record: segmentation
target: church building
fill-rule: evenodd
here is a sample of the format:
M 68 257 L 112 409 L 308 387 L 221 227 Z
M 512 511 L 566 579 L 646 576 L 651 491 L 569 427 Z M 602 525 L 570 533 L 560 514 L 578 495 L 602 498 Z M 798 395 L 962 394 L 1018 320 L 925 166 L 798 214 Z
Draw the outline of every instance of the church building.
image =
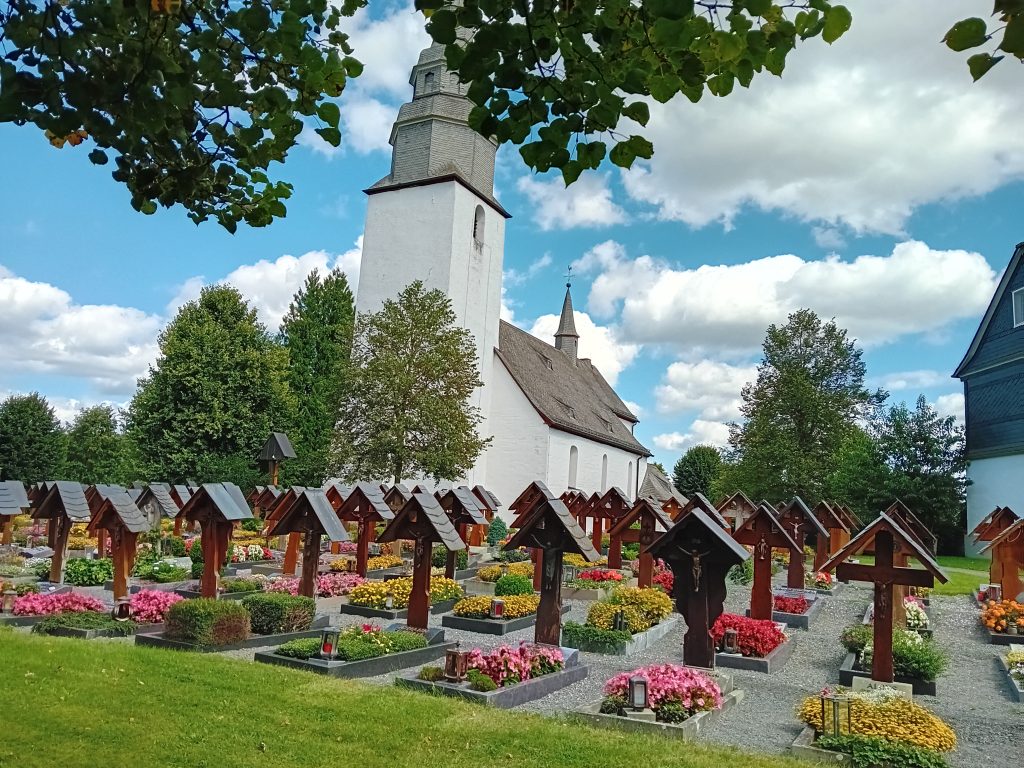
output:
M 634 499 L 644 478 L 649 452 L 632 434 L 638 420 L 588 359 L 580 359 L 570 291 L 567 287 L 555 339 L 541 340 L 500 319 L 505 220 L 511 216 L 493 196 L 496 143 L 476 133 L 467 123 L 472 104 L 465 95 L 469 87 L 447 70 L 443 46 L 433 45 L 422 52 L 410 78 L 414 98 L 402 106 L 389 138 L 393 151 L 390 173 L 367 190 L 368 200 L 357 300 L 358 312 L 372 312 L 414 280 L 447 293 L 459 323 L 474 335 L 482 384 L 472 398 L 483 416 L 479 431 L 493 440 L 464 481 L 468 485 L 482 484 L 507 505 L 533 480 L 543 480 L 555 494 L 574 487 L 592 494 L 616 486 Z
M 968 350 L 953 376 L 963 381 L 965 397 L 966 446 L 969 484 L 967 491 L 967 530 L 971 531 L 981 520 L 998 506 L 1007 506 L 1024 515 L 1024 242 L 1017 246 Z

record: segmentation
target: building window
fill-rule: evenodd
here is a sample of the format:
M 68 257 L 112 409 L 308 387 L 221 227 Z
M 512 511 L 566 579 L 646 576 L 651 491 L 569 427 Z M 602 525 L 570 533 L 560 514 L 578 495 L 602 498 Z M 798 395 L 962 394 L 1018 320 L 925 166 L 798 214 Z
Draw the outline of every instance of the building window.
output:
M 478 205 L 475 212 L 473 227 L 473 236 L 474 244 L 478 247 L 482 246 L 484 239 L 484 233 L 485 215 L 483 207 Z
M 632 461 L 627 461 L 627 485 L 625 489 L 626 495 L 632 497 L 634 483 L 633 476 L 633 465 Z
M 429 93 L 434 90 L 435 74 L 432 72 L 427 72 L 424 76 L 424 93 Z
M 575 445 L 570 448 L 569 460 L 568 488 L 577 488 L 578 458 L 578 449 Z
M 606 453 L 602 457 L 601 484 L 601 489 L 602 493 L 608 489 L 608 457 Z
M 1014 323 L 1014 328 L 1024 325 L 1024 287 L 1013 292 L 1012 296 Z

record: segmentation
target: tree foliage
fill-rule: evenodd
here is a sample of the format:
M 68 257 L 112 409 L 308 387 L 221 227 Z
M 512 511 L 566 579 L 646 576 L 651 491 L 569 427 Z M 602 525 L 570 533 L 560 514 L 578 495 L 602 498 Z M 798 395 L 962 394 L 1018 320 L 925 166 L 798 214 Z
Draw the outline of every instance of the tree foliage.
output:
M 304 285 L 295 296 L 282 323 L 280 336 L 289 353 L 288 383 L 296 402 L 294 426 L 291 436 L 298 457 L 284 464 L 282 470 L 289 483 L 318 486 L 324 482 L 329 462 L 331 441 L 343 398 L 346 373 L 350 358 L 355 315 L 353 295 L 345 275 L 337 269 L 323 277 L 315 270 L 308 276 Z
M 479 437 L 476 430 L 481 421 L 480 409 L 470 403 L 471 394 L 481 385 L 473 336 L 465 329 L 457 326 L 449 299 L 439 290 L 426 290 L 418 280 L 403 289 L 396 299 L 386 301 L 380 311 L 359 317 L 352 349 L 351 367 L 336 438 L 336 466 L 349 480 L 401 480 L 420 474 L 439 480 L 454 480 L 467 473 L 489 440 Z
M 271 430 L 286 430 L 294 405 L 287 383 L 287 352 L 273 341 L 236 289 L 220 285 L 204 288 L 199 298 L 184 305 L 159 337 L 160 356 L 143 379 L 127 411 L 128 432 L 138 448 L 147 479 L 180 482 L 189 479 L 201 481 L 232 481 L 245 488 L 254 485 L 258 477 L 254 460 Z
M 629 168 L 636 158 L 651 158 L 654 146 L 639 133 L 621 133 L 647 124 L 649 117 L 648 97 L 663 103 L 680 94 L 696 103 L 706 91 L 724 98 L 738 85 L 748 88 L 757 73 L 782 74 L 787 56 L 800 41 L 819 36 L 831 44 L 851 27 L 850 11 L 827 0 L 785 2 L 746 0 L 695 3 L 690 0 L 591 0 L 520 2 L 512 0 L 464 0 L 459 8 L 441 0 L 416 0 L 416 7 L 431 15 L 427 28 L 434 40 L 446 46 L 446 61 L 470 86 L 468 96 L 476 105 L 469 122 L 482 134 L 495 136 L 499 143 L 522 144 L 520 152 L 527 165 L 541 172 L 557 167 L 569 184 L 585 170 L 596 168 L 607 157 L 616 165 Z
M 989 45 L 992 50 L 975 53 L 968 57 L 967 64 L 973 78 L 976 82 L 1008 54 L 1024 62 L 1024 3 L 1019 0 L 995 0 L 993 10 L 995 25 L 992 29 L 983 18 L 973 17 L 964 19 L 954 24 L 944 37 L 943 42 L 952 50 L 961 52 Z
M 354 0 L 333 4 L 323 0 L 258 0 L 251 2 L 179 0 L 6 0 L 0 12 L 0 121 L 35 125 L 55 147 L 92 147 L 88 158 L 101 166 L 114 157 L 113 178 L 129 187 L 133 208 L 147 214 L 180 203 L 196 223 L 213 217 L 232 232 L 240 221 L 260 227 L 283 215 L 292 185 L 268 177 L 270 163 L 283 161 L 303 127 L 303 118 L 317 121 L 317 132 L 335 147 L 340 143 L 338 98 L 348 80 L 362 71 L 339 24 L 365 2 Z
M 677 461 L 673 468 L 673 482 L 676 488 L 683 494 L 689 497 L 696 493 L 700 493 L 710 498 L 714 486 L 720 475 L 722 468 L 722 458 L 720 450 L 712 445 L 694 445 L 686 451 Z
M 804 308 L 790 315 L 785 326 L 770 325 L 763 346 L 763 357 L 756 380 L 742 389 L 744 423 L 730 425 L 730 457 L 735 463 L 729 472 L 730 480 L 754 498 L 783 498 L 798 494 L 808 499 L 822 499 L 826 481 L 836 469 L 839 450 L 858 422 L 872 417 L 887 395 L 884 391 L 869 392 L 864 386 L 865 368 L 861 351 L 833 321 L 825 323 L 812 311 Z
M 68 478 L 87 484 L 101 483 L 127 485 L 138 479 L 137 471 L 132 464 L 132 449 L 122 431 L 118 412 L 110 405 L 102 404 L 80 410 L 67 429 L 67 457 L 65 473 Z
M 24 395 L 11 395 L 0 404 L 0 478 L 7 480 L 19 480 L 25 483 L 62 479 L 65 459 L 65 441 L 60 422 L 48 401 L 37 392 Z

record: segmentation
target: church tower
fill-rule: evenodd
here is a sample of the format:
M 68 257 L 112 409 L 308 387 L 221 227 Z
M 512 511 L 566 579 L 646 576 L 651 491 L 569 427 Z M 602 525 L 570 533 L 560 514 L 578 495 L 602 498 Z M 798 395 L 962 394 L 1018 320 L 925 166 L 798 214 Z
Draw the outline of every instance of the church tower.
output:
M 465 95 L 468 89 L 446 66 L 443 46 L 435 44 L 422 51 L 410 77 L 414 98 L 402 106 L 389 138 L 393 150 L 390 174 L 365 191 L 368 199 L 357 299 L 358 312 L 374 312 L 414 280 L 421 280 L 427 289 L 439 289 L 450 298 L 458 323 L 470 331 L 475 339 L 482 386 L 472 397 L 484 416 L 480 433 L 486 436 L 495 349 L 498 345 L 505 219 L 510 217 L 493 196 L 496 143 L 477 134 L 467 123 L 472 104 Z M 483 483 L 482 458 L 466 481 Z

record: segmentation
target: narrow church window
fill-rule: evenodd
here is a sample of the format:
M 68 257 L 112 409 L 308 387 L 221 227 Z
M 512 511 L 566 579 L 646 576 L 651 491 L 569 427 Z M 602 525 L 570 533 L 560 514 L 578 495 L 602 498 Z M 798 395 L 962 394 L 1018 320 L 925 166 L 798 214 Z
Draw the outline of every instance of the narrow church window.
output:
M 628 496 L 632 494 L 634 482 L 633 481 L 633 466 L 632 461 L 627 461 L 627 485 L 625 491 Z
M 1012 296 L 1013 304 L 1014 328 L 1024 325 L 1024 287 L 1013 292 Z
M 578 455 L 578 449 L 575 445 L 570 448 L 569 459 L 568 488 L 577 488 Z
M 434 82 L 435 76 L 433 72 L 427 72 L 424 76 L 424 92 L 427 93 L 434 91 Z
M 478 205 L 475 210 L 473 229 L 473 235 L 474 243 L 482 246 L 484 238 L 484 228 L 485 218 L 484 209 Z
M 608 489 L 608 457 L 606 453 L 602 457 L 601 484 L 602 493 Z

